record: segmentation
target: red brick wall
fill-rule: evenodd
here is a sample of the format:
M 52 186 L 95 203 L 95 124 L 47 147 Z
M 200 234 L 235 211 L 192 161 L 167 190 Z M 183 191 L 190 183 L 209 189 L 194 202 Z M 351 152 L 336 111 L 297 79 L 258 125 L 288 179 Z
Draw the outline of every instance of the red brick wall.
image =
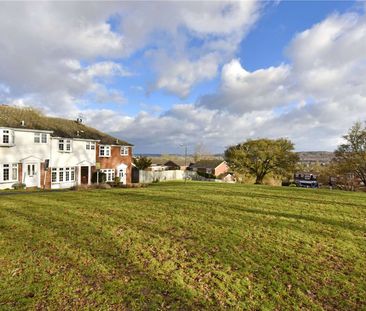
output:
M 128 147 L 129 150 L 128 155 L 124 156 L 123 157 L 120 153 L 121 149 L 121 146 L 111 146 L 111 156 L 109 157 L 99 157 L 99 144 L 97 144 L 96 154 L 97 156 L 96 162 L 101 164 L 100 165 L 100 169 L 115 169 L 122 163 L 128 165 L 126 173 L 127 171 L 126 181 L 128 184 L 131 183 L 132 167 L 132 147 Z
M 22 163 L 18 163 L 18 182 L 21 183 L 23 182 L 23 170 Z
M 41 163 L 40 166 L 40 175 L 41 173 L 40 180 L 40 184 L 41 188 L 50 189 L 51 187 L 51 169 L 49 168 L 45 172 L 45 163 Z
M 227 172 L 229 168 L 228 167 L 226 163 L 224 163 L 226 162 L 222 163 L 217 167 L 215 169 L 215 176 L 218 176 L 222 174 Z

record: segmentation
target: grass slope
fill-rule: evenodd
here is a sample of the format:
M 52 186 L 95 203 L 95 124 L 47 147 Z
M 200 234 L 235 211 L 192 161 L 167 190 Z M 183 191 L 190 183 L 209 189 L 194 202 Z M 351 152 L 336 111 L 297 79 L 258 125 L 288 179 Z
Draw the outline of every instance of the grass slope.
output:
M 121 310 L 142 309 L 188 309 L 289 310 L 303 309 L 320 310 L 365 310 L 366 288 L 366 195 L 362 193 L 351 193 L 332 191 L 188 182 L 190 183 L 163 183 L 140 189 L 119 189 L 9 196 L 0 196 L 0 310 L 29 309 L 49 309 L 54 310 L 77 309 Z

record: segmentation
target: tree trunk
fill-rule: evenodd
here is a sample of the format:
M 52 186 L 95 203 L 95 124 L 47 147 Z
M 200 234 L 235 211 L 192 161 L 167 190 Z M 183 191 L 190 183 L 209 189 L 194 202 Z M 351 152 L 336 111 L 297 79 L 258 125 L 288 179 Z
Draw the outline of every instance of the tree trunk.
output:
M 255 184 L 262 184 L 263 182 L 263 176 L 256 176 L 256 179 Z

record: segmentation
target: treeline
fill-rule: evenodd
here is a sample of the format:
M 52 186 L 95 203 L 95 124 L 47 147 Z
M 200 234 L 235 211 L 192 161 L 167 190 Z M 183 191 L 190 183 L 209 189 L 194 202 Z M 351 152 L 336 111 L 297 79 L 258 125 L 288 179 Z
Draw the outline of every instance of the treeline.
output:
M 307 166 L 299 165 L 299 158 L 298 154 L 294 152 L 294 144 L 289 140 L 284 138 L 274 139 L 268 139 L 266 138 L 246 141 L 230 147 L 225 151 L 225 159 L 233 171 L 238 175 L 244 175 L 254 177 L 256 184 L 262 184 L 265 178 L 269 176 L 275 178 L 290 179 L 296 171 L 307 171 L 318 174 L 320 183 L 346 190 L 356 190 L 362 186 L 366 186 L 366 127 L 357 121 L 343 138 L 345 142 L 338 146 L 333 160 L 327 165 L 316 164 L 311 166 Z

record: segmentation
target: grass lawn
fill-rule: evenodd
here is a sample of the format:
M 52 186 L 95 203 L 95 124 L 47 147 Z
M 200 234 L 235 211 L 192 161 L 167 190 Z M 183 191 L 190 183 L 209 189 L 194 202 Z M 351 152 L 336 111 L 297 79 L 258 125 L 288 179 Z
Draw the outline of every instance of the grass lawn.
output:
M 42 193 L 0 196 L 0 310 L 28 309 L 75 310 L 108 310 L 203 309 L 216 310 L 224 308 L 242 310 L 366 310 L 366 194 L 320 190 L 191 182 L 185 183 L 171 182 L 153 185 L 147 188 L 99 190 L 74 192 Z

